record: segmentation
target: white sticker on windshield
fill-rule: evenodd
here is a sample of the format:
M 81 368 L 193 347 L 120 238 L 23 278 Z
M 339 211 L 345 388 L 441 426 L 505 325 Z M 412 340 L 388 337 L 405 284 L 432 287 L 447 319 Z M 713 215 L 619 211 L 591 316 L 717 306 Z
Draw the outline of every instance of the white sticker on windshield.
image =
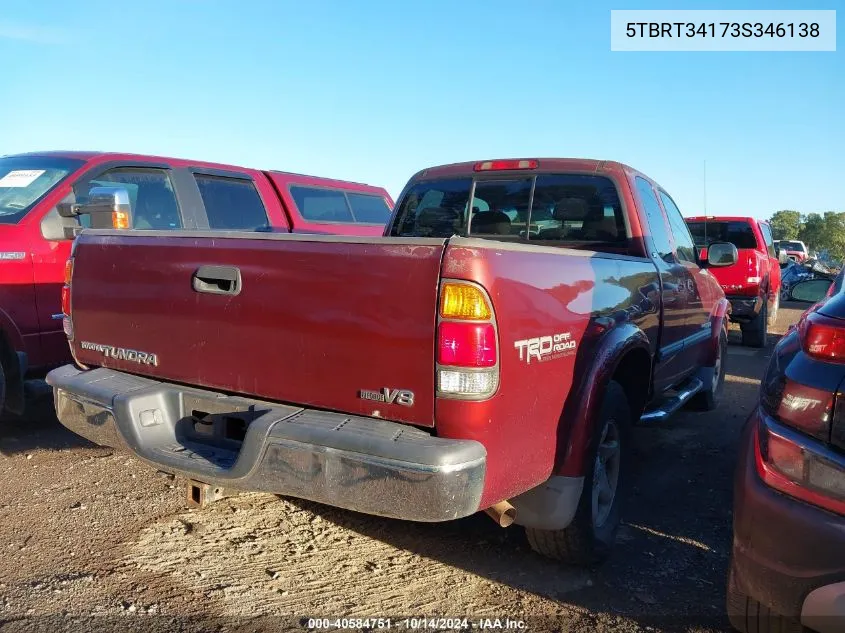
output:
M 45 173 L 45 170 L 13 170 L 1 178 L 0 179 L 0 187 L 19 188 L 23 188 L 28 186 L 36 179 L 40 176 Z

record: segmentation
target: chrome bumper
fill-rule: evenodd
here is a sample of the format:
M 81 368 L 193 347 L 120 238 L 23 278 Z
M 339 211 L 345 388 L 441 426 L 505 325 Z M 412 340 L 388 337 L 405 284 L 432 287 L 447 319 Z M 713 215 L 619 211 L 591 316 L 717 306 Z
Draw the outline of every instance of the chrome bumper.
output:
M 411 426 L 376 419 L 323 412 L 178 386 L 102 368 L 84 372 L 69 364 L 49 373 L 46 380 L 53 388 L 57 416 L 65 427 L 96 444 L 126 449 L 161 470 L 217 486 L 297 497 L 369 514 L 425 522 L 452 520 L 478 512 L 484 483 L 486 451 L 478 441 L 440 439 Z

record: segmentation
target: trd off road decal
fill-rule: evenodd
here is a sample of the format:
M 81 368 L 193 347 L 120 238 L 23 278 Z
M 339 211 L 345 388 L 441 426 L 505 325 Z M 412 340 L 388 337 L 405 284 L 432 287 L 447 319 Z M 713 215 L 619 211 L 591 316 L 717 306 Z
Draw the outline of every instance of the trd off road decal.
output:
M 577 344 L 571 337 L 571 332 L 560 333 L 515 341 L 514 346 L 519 352 L 519 359 L 527 364 L 531 363 L 532 359 L 537 362 L 542 362 L 559 358 L 570 355 L 575 351 Z

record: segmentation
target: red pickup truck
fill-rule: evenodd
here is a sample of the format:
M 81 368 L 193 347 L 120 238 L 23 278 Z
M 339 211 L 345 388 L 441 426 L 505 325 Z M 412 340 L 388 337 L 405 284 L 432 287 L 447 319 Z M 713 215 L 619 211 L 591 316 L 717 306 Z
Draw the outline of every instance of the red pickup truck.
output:
M 519 159 L 456 164 L 422 170 L 406 185 L 383 238 L 242 233 L 85 231 L 77 238 L 68 272 L 64 309 L 75 363 L 49 373 L 60 422 L 95 443 L 127 449 L 155 467 L 188 477 L 198 498 L 205 486 L 264 491 L 304 498 L 362 512 L 419 521 L 447 521 L 485 509 L 504 524 L 508 516 L 527 528 L 532 547 L 545 555 L 578 563 L 601 561 L 614 541 L 627 475 L 630 425 L 661 420 L 690 400 L 703 409 L 715 406 L 724 378 L 729 303 L 708 268 L 735 263 L 737 254 L 731 243 L 711 243 L 707 261 L 699 261 L 690 233 L 669 194 L 646 176 L 620 163 L 578 159 Z
M 714 241 L 729 242 L 735 245 L 738 251 L 738 261 L 734 265 L 720 268 L 714 273 L 732 306 L 731 320 L 740 324 L 743 345 L 765 347 L 768 329 L 776 319 L 780 299 L 781 277 L 780 263 L 786 260 L 786 253 L 778 254 L 775 248 L 769 223 L 749 217 L 697 216 L 686 220 L 697 246 L 705 249 Z
M 203 229 L 381 235 L 393 204 L 384 188 L 302 175 L 169 158 L 110 153 L 74 152 L 47 152 L 0 157 L 0 407 L 20 414 L 24 408 L 24 380 L 28 372 L 45 370 L 71 360 L 61 321 L 60 294 L 74 231 L 80 222 L 90 224 L 88 217 L 63 217 L 59 212 L 63 205 L 85 202 L 92 186 L 121 185 L 129 197 L 128 214 L 112 216 L 119 226 L 139 230 Z M 113 226 L 111 213 L 107 225 Z

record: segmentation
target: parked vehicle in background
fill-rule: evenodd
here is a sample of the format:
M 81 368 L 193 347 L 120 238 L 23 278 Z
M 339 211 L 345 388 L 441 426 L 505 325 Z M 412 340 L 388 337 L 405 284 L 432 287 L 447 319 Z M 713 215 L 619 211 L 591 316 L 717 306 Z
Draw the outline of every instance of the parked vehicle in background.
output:
M 383 188 L 310 176 L 271 171 L 263 171 L 197 161 L 125 154 L 82 152 L 47 152 L 0 157 L 0 408 L 21 414 L 24 408 L 24 380 L 27 375 L 70 361 L 71 357 L 62 327 L 61 290 L 74 231 L 82 224 L 159 231 L 183 229 L 199 230 L 297 232 L 362 235 L 382 235 L 393 202 Z M 103 218 L 73 217 L 73 205 L 87 202 L 91 188 L 119 185 L 127 195 L 125 208 L 119 212 L 108 211 Z
M 810 258 L 809 252 L 807 246 L 802 241 L 794 240 L 780 240 L 778 245 L 780 249 L 786 253 L 788 259 L 800 263 L 805 261 Z
M 769 324 L 775 322 L 780 300 L 781 271 L 779 259 L 775 249 L 769 224 L 749 217 L 729 217 L 700 216 L 686 218 L 697 247 L 706 249 L 713 241 L 730 242 L 737 247 L 739 255 L 737 263 L 732 266 L 719 268 L 714 273 L 732 306 L 731 320 L 740 324 L 743 345 L 763 347 L 766 343 Z
M 839 271 L 830 268 L 820 261 L 811 259 L 800 264 L 791 259 L 781 270 L 781 296 L 782 300 L 789 300 L 790 293 L 792 286 L 801 281 L 818 278 L 832 280 L 837 275 Z
M 728 588 L 728 613 L 733 625 L 742 632 L 801 630 L 800 624 L 823 633 L 842 632 L 845 621 L 845 401 L 842 394 L 845 383 L 845 296 L 842 272 L 834 279 L 814 279 L 797 282 L 791 289 L 790 299 L 812 305 L 776 346 L 762 385 L 759 406 L 753 411 L 743 430 L 735 482 L 733 547 Z
M 59 420 L 71 430 L 99 444 L 127 447 L 155 467 L 194 479 L 197 500 L 214 486 L 291 495 L 371 514 L 421 521 L 447 521 L 485 509 L 503 525 L 513 520 L 527 528 L 531 547 L 547 556 L 585 565 L 604 559 L 615 539 L 627 477 L 631 423 L 661 421 L 688 401 L 705 410 L 715 407 L 724 381 L 729 303 L 708 268 L 734 264 L 738 252 L 730 243 L 710 243 L 708 259 L 701 262 L 681 214 L 667 192 L 638 171 L 615 162 L 565 159 L 523 159 L 454 164 L 422 170 L 406 186 L 383 238 L 310 236 L 176 231 L 149 237 L 137 232 L 85 231 L 76 240 L 67 283 L 65 313 L 76 363 L 50 372 Z M 128 278 L 144 280 L 129 293 L 118 291 Z

